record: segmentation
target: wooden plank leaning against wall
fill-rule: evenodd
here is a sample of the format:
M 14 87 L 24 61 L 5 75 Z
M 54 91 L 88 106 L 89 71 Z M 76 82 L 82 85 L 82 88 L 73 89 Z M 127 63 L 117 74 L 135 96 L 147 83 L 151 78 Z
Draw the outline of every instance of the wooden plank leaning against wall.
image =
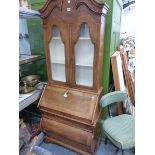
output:
M 113 76 L 115 88 L 116 91 L 122 91 L 127 90 L 128 94 L 129 97 L 133 106 L 135 106 L 135 93 L 134 82 L 130 72 L 128 69 L 128 59 L 126 54 L 123 49 L 120 49 L 120 51 L 116 51 L 111 57 L 111 62 L 112 66 Z M 123 112 L 123 105 L 122 103 L 118 103 L 117 106 L 118 114 L 122 114 Z

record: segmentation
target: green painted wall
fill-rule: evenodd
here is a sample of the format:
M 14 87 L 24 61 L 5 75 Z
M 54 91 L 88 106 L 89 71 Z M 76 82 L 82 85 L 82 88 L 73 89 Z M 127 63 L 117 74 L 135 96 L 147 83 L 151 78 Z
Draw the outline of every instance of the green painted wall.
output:
M 45 3 L 45 1 L 48 1 L 46 0 L 31 0 L 31 9 L 36 10 L 38 10 L 42 8 Z
M 39 19 L 34 19 L 28 20 L 28 28 L 29 36 L 30 46 L 32 54 L 37 55 L 41 55 L 43 59 L 35 62 L 32 66 L 32 70 L 37 72 L 41 77 L 41 79 L 47 81 L 47 74 L 45 58 L 45 52 L 44 47 L 43 32 L 42 23 L 42 19 L 38 18 Z
M 109 8 L 108 13 L 106 17 L 105 37 L 104 42 L 104 50 L 103 67 L 103 79 L 102 81 L 103 85 L 104 93 L 108 93 L 109 92 L 109 88 L 110 72 L 110 56 L 116 51 L 117 47 L 119 44 L 119 40 L 120 32 L 121 22 L 122 2 L 119 0 L 96 0 L 99 2 L 104 2 L 108 4 Z

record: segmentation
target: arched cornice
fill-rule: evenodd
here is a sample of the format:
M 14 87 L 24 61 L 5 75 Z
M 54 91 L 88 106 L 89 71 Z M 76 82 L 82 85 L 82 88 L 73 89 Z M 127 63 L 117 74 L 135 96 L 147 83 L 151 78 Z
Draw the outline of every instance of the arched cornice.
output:
M 84 5 L 92 12 L 97 15 L 106 15 L 108 10 L 108 5 L 105 3 L 100 3 L 94 0 L 71 0 L 74 1 L 75 7 L 77 10 L 80 6 Z M 63 5 L 63 3 L 68 0 L 48 0 L 43 7 L 43 9 L 42 7 L 39 11 L 41 14 L 41 18 L 45 19 L 46 18 L 51 14 L 54 9 L 59 9 L 61 13 Z
M 108 6 L 106 3 L 100 3 L 94 0 L 76 0 L 76 8 L 80 7 L 81 5 L 85 5 L 88 9 L 96 14 L 101 15 L 103 14 L 106 15 L 109 7 Z
M 41 14 L 41 18 L 45 19 L 46 18 L 51 14 L 53 10 L 57 8 L 61 11 L 62 9 L 63 0 L 48 0 L 45 4 L 39 11 Z

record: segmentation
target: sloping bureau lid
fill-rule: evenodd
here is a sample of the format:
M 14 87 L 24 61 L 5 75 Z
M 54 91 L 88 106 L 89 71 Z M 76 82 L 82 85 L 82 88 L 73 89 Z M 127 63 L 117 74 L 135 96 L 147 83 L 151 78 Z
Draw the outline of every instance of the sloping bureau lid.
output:
M 47 111 L 51 111 L 55 113 L 56 114 L 58 113 L 66 116 L 76 118 L 80 118 L 88 121 L 92 121 L 98 106 L 98 99 L 99 95 L 95 93 L 91 93 L 77 90 L 69 88 L 64 87 L 60 87 L 46 86 L 44 90 L 41 98 L 39 102 L 39 106 L 42 111 L 44 111 L 45 108 Z M 64 95 L 66 92 L 66 98 L 65 95 Z

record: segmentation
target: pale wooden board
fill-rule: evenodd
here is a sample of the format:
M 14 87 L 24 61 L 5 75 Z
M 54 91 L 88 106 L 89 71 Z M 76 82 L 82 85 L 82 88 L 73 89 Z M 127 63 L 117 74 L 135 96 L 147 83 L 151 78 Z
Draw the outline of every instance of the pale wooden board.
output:
M 125 90 L 125 86 L 123 74 L 122 65 L 121 57 L 119 51 L 116 51 L 111 57 L 111 62 L 112 66 L 113 76 L 115 88 L 116 91 L 123 91 Z
M 124 91 L 125 89 L 124 77 L 123 75 L 122 62 L 121 58 L 120 53 L 121 52 L 117 51 L 111 56 L 111 60 L 113 75 L 114 83 L 115 87 L 115 91 Z M 117 103 L 117 110 L 118 114 L 122 114 L 123 112 L 123 106 L 121 102 Z

